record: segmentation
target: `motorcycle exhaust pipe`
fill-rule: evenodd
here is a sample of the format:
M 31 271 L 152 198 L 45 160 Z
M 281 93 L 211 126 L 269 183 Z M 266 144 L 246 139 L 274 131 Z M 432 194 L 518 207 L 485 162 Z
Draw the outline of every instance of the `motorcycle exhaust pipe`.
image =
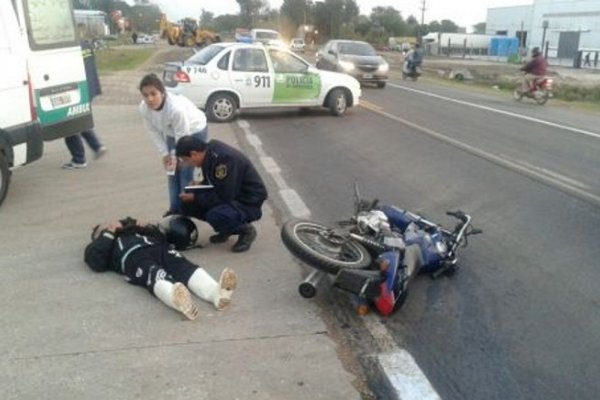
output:
M 301 296 L 305 298 L 311 298 L 315 296 L 317 291 L 316 287 L 327 273 L 317 270 L 315 270 L 304 279 L 300 284 L 298 289 Z

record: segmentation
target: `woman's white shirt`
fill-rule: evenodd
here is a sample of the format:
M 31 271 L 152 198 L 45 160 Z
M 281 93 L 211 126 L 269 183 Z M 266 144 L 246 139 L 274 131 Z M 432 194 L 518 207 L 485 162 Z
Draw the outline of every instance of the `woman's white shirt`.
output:
M 199 109 L 187 98 L 181 95 L 167 93 L 165 101 L 161 110 L 154 110 L 148 107 L 144 100 L 139 107 L 145 127 L 162 157 L 169 153 L 166 140 L 169 136 L 174 138 L 175 143 L 182 137 L 203 130 L 207 125 L 206 117 L 203 111 Z

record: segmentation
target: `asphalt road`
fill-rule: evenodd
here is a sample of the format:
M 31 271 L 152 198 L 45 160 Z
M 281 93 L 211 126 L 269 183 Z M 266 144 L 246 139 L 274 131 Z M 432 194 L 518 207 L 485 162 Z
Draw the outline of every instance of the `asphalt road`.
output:
M 590 113 L 530 103 L 517 103 L 505 95 L 460 92 L 419 82 L 394 82 L 383 90 L 364 88 L 364 105 L 338 119 L 320 111 L 302 113 L 294 111 L 247 113 L 242 117 L 262 142 L 265 150 L 279 165 L 288 184 L 296 189 L 316 219 L 336 222 L 352 213 L 352 182 L 358 179 L 364 197 L 376 198 L 421 213 L 443 224 L 451 223 L 443 212 L 459 208 L 473 214 L 476 227 L 483 229 L 485 234 L 471 239 L 470 246 L 459 253 L 462 268 L 456 277 L 436 280 L 422 277 L 415 281 L 405 306 L 385 323 L 396 341 L 409 350 L 443 399 L 595 399 L 600 391 L 600 334 L 599 294 L 598 289 L 600 252 L 597 243 L 600 231 L 600 118 Z

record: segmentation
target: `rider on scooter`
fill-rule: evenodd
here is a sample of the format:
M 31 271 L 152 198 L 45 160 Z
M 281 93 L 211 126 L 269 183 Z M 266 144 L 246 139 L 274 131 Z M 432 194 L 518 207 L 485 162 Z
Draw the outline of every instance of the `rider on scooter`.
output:
M 526 72 L 521 88 L 522 93 L 534 90 L 535 86 L 536 80 L 541 79 L 546 75 L 547 65 L 547 60 L 543 57 L 539 47 L 534 47 L 532 50 L 532 59 L 519 70 Z
M 417 68 L 421 66 L 423 59 L 423 54 L 419 43 L 416 43 L 412 49 L 408 51 L 405 57 L 406 65 L 408 73 L 413 74 L 417 73 Z

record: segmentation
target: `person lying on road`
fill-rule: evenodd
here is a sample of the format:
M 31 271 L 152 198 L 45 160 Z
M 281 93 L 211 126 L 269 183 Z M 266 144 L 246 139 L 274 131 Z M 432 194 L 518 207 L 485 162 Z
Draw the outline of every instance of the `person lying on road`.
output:
M 217 310 L 223 310 L 230 304 L 232 295 L 237 285 L 237 274 L 230 268 L 225 268 L 221 273 L 219 282 L 215 281 L 204 269 L 188 260 L 167 242 L 165 234 L 156 226 L 128 217 L 121 220 L 95 226 L 92 232 L 91 241 L 85 249 L 84 260 L 91 269 L 97 272 L 111 270 L 123 275 L 126 281 L 132 284 L 145 287 L 166 305 L 182 313 L 186 318 L 193 320 L 198 316 L 199 310 L 191 295 L 190 291 L 200 298 L 213 304 Z

